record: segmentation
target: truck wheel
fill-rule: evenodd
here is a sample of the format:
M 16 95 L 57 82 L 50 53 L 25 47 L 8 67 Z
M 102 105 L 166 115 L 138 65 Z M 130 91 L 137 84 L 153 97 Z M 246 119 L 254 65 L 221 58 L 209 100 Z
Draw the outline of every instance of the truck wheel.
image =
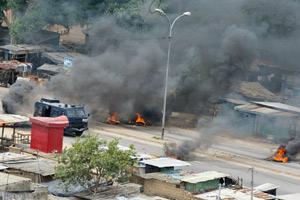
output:
M 78 136 L 78 137 L 82 135 L 83 133 L 83 131 L 76 131 L 75 134 L 76 132 L 76 136 Z

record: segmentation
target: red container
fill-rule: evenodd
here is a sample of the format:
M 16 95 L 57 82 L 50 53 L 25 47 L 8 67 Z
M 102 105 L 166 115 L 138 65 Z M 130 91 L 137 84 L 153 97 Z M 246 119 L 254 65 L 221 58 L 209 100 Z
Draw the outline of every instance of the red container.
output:
M 46 153 L 50 153 L 54 152 L 57 153 L 61 153 L 62 151 L 63 145 L 63 141 L 64 127 L 68 127 L 69 126 L 69 122 L 67 117 L 65 116 L 60 116 L 55 118 L 45 117 L 32 117 L 30 118 L 30 122 L 32 122 L 31 137 L 31 143 L 30 148 L 38 150 Z

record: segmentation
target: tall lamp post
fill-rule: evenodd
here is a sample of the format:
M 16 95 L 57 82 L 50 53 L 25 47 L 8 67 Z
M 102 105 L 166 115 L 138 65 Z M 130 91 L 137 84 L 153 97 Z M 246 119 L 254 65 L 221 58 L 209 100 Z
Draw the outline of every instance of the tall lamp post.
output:
M 166 110 L 167 92 L 168 86 L 168 76 L 169 66 L 170 50 L 171 44 L 172 30 L 175 23 L 178 19 L 184 16 L 190 16 L 191 14 L 191 12 L 185 12 L 177 17 L 176 17 L 174 21 L 172 23 L 168 15 L 162 10 L 157 8 L 156 10 L 155 8 L 155 12 L 157 12 L 164 16 L 168 19 L 170 27 L 169 28 L 168 46 L 167 64 L 166 70 L 165 87 L 164 96 L 163 109 L 162 126 L 162 130 L 161 139 L 165 139 L 164 138 L 165 120 Z

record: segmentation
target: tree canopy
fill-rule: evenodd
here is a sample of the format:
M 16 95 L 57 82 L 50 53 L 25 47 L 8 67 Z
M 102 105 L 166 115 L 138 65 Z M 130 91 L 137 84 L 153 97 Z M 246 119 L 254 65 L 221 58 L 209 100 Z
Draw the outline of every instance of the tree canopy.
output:
M 107 140 L 100 139 L 96 136 L 89 135 L 85 138 L 78 137 L 75 143 L 72 143 L 72 147 L 64 150 L 62 154 L 57 156 L 59 164 L 56 168 L 55 179 L 61 179 L 65 183 L 66 189 L 71 184 L 78 184 L 88 189 L 92 193 L 96 193 L 101 183 L 111 181 L 115 181 L 122 177 L 126 176 L 125 169 L 132 164 L 132 160 L 131 156 L 135 156 L 135 150 L 132 144 L 129 150 L 120 150 L 118 147 L 118 139 L 113 140 L 107 144 Z M 100 147 L 107 145 L 107 149 Z

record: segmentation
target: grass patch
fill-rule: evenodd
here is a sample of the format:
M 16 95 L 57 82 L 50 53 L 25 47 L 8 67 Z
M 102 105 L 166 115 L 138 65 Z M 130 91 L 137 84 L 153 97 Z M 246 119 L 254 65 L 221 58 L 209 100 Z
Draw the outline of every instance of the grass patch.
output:
M 160 137 L 156 136 L 152 137 L 157 140 L 162 140 Z

